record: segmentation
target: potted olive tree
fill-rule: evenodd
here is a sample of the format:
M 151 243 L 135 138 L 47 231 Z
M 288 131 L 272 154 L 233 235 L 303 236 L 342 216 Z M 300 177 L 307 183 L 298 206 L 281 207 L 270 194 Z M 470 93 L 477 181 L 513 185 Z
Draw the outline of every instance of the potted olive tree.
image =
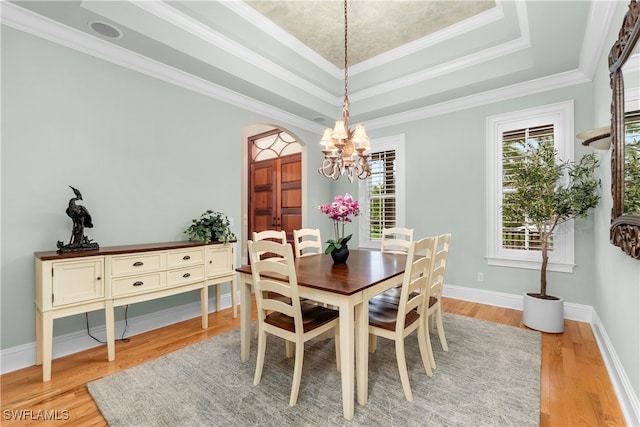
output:
M 217 241 L 227 244 L 232 240 L 237 238 L 230 228 L 230 222 L 227 216 L 221 212 L 217 212 L 210 210 L 206 210 L 199 218 L 193 219 L 191 224 L 184 232 L 188 235 L 190 240 L 197 240 L 201 242 L 206 243 Z
M 554 231 L 559 224 L 577 218 L 586 218 L 589 210 L 597 205 L 600 198 L 598 191 L 601 180 L 593 175 L 599 163 L 593 153 L 584 155 L 577 163 L 559 159 L 552 142 L 543 142 L 539 146 L 529 143 L 524 144 L 522 160 L 515 162 L 510 169 L 510 178 L 514 191 L 504 195 L 503 212 L 505 218 L 516 218 L 524 222 L 525 226 L 539 234 L 542 261 L 540 272 L 540 292 L 528 293 L 524 296 L 523 313 L 523 323 L 529 327 L 540 331 L 558 333 L 563 331 L 564 321 L 564 306 L 562 298 L 547 294 L 547 268 Z

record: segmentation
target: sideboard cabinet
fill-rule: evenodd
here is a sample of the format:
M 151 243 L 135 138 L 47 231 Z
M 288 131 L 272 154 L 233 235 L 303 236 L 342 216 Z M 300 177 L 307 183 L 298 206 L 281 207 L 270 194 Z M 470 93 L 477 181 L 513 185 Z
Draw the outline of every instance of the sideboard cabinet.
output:
M 200 290 L 202 328 L 208 328 L 208 287 L 216 284 L 216 310 L 220 309 L 220 284 L 231 282 L 233 317 L 237 317 L 235 265 L 235 243 L 225 244 L 218 243 L 202 244 L 195 242 L 169 242 L 165 243 L 108 247 L 93 251 L 64 253 L 50 252 L 35 252 L 36 363 L 43 366 L 43 381 L 50 381 L 53 337 L 53 320 L 81 313 L 98 310 L 105 310 L 105 318 L 108 361 L 115 360 L 115 330 L 114 311 L 115 307 L 146 301 L 196 290 Z

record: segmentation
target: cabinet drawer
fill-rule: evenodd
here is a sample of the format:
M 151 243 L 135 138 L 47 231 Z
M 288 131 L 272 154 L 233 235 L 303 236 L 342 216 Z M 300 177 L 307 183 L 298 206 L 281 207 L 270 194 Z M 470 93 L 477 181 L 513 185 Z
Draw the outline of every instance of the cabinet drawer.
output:
M 112 280 L 112 296 L 119 296 L 145 292 L 157 289 L 163 287 L 163 277 L 164 273 L 160 272 L 150 274 L 133 276 L 115 279 Z
M 167 268 L 176 268 L 185 267 L 193 265 L 203 264 L 204 260 L 204 252 L 203 248 L 191 248 L 182 250 L 169 251 L 167 255 Z
M 152 271 L 156 271 L 164 269 L 164 254 L 159 252 L 151 252 L 125 256 L 114 256 L 111 260 L 111 273 L 113 277 L 144 273 Z
M 198 265 L 193 267 L 175 270 L 167 271 L 167 286 L 176 286 L 188 283 L 199 281 L 204 279 L 204 269 L 202 265 Z

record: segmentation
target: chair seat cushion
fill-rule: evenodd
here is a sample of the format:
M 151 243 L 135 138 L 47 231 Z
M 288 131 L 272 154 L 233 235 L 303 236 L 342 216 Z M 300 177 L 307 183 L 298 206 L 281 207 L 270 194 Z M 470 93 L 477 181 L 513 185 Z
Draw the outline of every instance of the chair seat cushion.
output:
M 392 331 L 396 329 L 396 321 L 398 313 L 398 299 L 394 299 L 391 297 L 380 294 L 369 301 L 369 325 Z M 415 308 L 406 314 L 405 319 L 405 327 L 418 320 L 420 316 Z
M 339 312 L 332 309 L 306 302 L 302 302 L 301 305 L 304 333 L 317 328 L 339 317 Z M 274 312 L 266 316 L 265 322 L 282 329 L 295 332 L 295 326 L 293 317 L 287 316 L 281 313 Z

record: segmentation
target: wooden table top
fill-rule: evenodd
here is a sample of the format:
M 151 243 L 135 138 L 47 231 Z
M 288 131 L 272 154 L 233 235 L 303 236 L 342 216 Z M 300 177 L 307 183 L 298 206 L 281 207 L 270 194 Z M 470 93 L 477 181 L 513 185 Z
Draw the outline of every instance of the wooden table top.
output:
M 404 271 L 406 262 L 406 256 L 401 254 L 394 254 L 382 253 L 378 251 L 350 249 L 350 254 L 346 264 L 334 264 L 330 255 L 326 254 L 295 258 L 298 285 L 323 290 L 344 295 L 351 295 L 356 293 L 390 278 L 401 275 Z M 243 265 L 235 270 L 241 273 L 251 274 L 251 265 Z
M 221 242 L 214 242 L 204 243 L 196 241 L 174 241 L 170 242 L 151 243 L 104 247 L 100 247 L 99 249 L 93 250 L 66 252 L 48 251 L 35 252 L 34 256 L 42 260 L 57 260 L 62 259 L 95 256 L 114 255 L 138 252 L 142 252 L 177 249 L 210 245 L 225 245 Z M 233 240 L 229 243 L 234 243 L 237 241 Z

